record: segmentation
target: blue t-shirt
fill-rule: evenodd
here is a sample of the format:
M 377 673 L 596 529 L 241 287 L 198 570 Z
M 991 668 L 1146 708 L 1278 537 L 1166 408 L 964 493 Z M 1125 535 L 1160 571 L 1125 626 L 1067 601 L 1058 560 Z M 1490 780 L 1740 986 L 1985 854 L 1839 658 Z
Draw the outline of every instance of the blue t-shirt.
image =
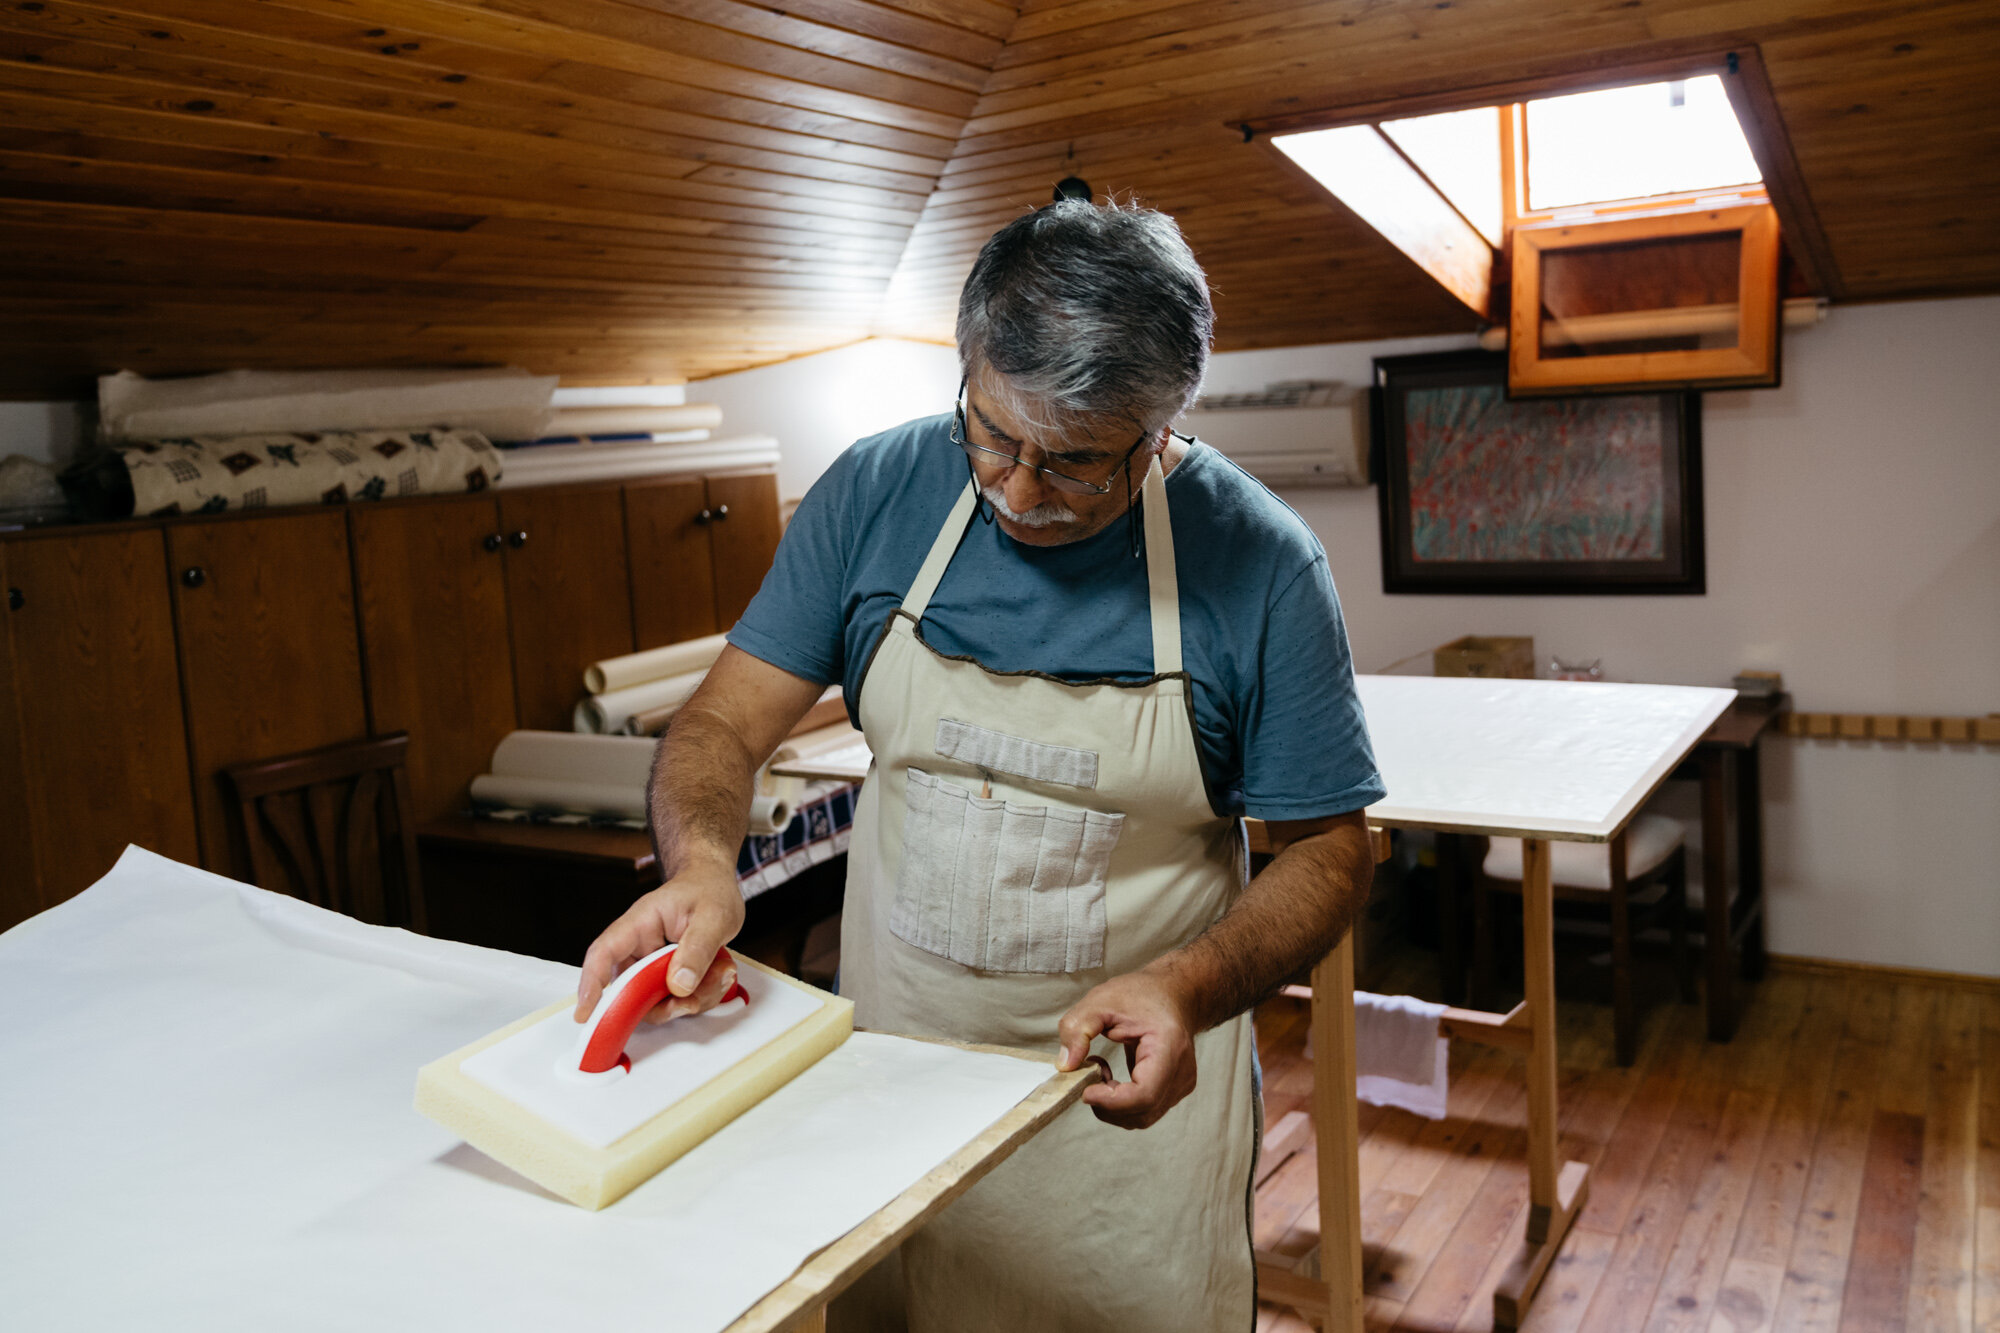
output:
M 1192 678 L 1197 740 L 1211 805 L 1216 813 L 1278 820 L 1318 818 L 1360 809 L 1384 796 L 1357 694 L 1336 592 L 1319 541 L 1291 509 L 1214 449 L 1197 443 L 1166 477 L 1179 578 L 1184 667 Z M 949 415 L 916 420 L 853 445 L 839 457 L 799 505 L 758 594 L 728 636 L 738 648 L 805 680 L 842 683 L 852 711 L 875 643 L 898 607 L 969 476 L 964 454 L 948 439 Z M 1018 544 L 996 524 L 972 520 L 920 625 L 924 640 L 941 653 L 968 656 L 997 671 L 1033 670 L 1070 680 L 1146 678 L 1153 669 L 1145 560 L 1131 558 L 1125 517 L 1081 542 L 1051 547 Z

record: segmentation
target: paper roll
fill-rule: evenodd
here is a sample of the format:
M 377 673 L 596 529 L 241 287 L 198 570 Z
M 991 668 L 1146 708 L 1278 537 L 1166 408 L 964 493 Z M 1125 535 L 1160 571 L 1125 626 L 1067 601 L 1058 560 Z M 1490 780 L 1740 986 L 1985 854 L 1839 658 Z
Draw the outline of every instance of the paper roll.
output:
M 584 687 L 590 694 L 599 695 L 686 673 L 706 670 L 717 659 L 726 643 L 726 635 L 717 634 L 600 661 L 589 666 L 584 673 Z
M 502 489 L 591 480 L 610 480 L 644 476 L 754 470 L 776 467 L 780 457 L 777 441 L 770 436 L 744 436 L 681 444 L 627 443 L 600 443 L 537 446 L 504 450 L 505 470 L 497 485 Z
M 627 719 L 623 728 L 623 734 L 627 736 L 656 739 L 663 734 L 674 714 L 679 711 L 679 704 L 635 713 Z
M 649 739 L 626 736 L 581 735 L 571 732 L 519 730 L 508 734 L 495 749 L 489 769 L 493 775 L 644 788 L 651 773 L 658 742 Z
M 576 709 L 577 730 L 605 734 L 621 733 L 628 719 L 636 713 L 667 707 L 677 707 L 691 697 L 707 674 L 704 668 L 585 698 Z
M 612 815 L 623 818 L 646 819 L 645 787 L 533 777 L 487 774 L 472 779 L 470 794 L 475 803 L 534 809 L 553 809 L 576 813 Z
M 793 814 L 790 802 L 781 796 L 763 795 L 753 796 L 750 810 L 748 832 L 752 834 L 770 835 L 782 832 L 792 820 Z
M 781 744 L 772 757 L 772 762 L 784 762 L 849 745 L 862 734 L 848 722 L 842 722 L 792 737 Z
M 716 404 L 688 404 L 679 406 L 613 406 L 566 408 L 556 410 L 544 433 L 548 436 L 581 436 L 707 430 L 718 428 L 722 421 L 722 409 Z

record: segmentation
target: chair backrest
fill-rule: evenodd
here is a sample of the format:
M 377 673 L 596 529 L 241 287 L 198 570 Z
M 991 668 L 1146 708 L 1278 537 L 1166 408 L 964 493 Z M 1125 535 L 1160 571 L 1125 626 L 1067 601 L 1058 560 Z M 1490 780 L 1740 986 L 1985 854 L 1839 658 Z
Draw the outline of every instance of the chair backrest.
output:
M 408 746 L 408 733 L 397 733 L 229 767 L 220 774 L 239 814 L 232 832 L 238 874 L 250 882 L 376 924 L 425 928 L 414 828 L 404 764 Z

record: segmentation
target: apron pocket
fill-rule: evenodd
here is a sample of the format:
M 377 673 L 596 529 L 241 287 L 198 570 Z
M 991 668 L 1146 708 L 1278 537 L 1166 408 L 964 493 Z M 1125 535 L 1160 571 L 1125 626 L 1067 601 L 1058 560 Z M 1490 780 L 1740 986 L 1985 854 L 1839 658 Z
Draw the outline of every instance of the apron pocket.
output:
M 1085 810 L 1024 806 L 982 797 L 913 767 L 908 778 L 901 867 L 889 923 L 892 932 L 907 943 L 970 968 L 1000 972 L 1067 973 L 1103 966 L 1105 929 L 1104 893 L 1109 861 L 1126 816 Z

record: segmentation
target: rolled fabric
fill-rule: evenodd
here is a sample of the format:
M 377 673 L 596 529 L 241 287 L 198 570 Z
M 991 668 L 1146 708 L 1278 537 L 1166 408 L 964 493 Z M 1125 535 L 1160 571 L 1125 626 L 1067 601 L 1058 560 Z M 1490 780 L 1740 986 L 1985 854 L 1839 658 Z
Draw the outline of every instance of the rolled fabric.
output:
M 786 797 L 760 794 L 753 797 L 749 814 L 749 834 L 768 836 L 782 832 L 790 823 L 793 816 L 792 804 Z
M 580 735 L 573 732 L 519 730 L 509 733 L 495 749 L 489 768 L 492 775 L 644 788 L 650 777 L 658 742 L 627 736 Z
M 637 713 L 668 707 L 677 707 L 691 697 L 707 674 L 704 668 L 588 697 L 577 706 L 575 717 L 580 724 L 576 730 L 607 734 L 622 732 L 628 719 Z
M 474 804 L 533 809 L 552 809 L 575 813 L 612 815 L 620 818 L 643 819 L 647 817 L 645 787 L 511 775 L 487 774 L 472 779 L 470 794 Z
M 690 672 L 705 671 L 717 659 L 726 643 L 726 635 L 717 634 L 595 662 L 584 672 L 584 687 L 590 694 L 599 695 Z
M 581 436 L 712 430 L 722 425 L 722 409 L 716 404 L 687 404 L 679 406 L 611 406 L 564 408 L 556 410 L 544 432 L 545 436 Z
M 776 763 L 799 759 L 828 750 L 836 749 L 853 742 L 861 733 L 848 722 L 844 721 L 788 738 L 773 754 L 771 762 Z

